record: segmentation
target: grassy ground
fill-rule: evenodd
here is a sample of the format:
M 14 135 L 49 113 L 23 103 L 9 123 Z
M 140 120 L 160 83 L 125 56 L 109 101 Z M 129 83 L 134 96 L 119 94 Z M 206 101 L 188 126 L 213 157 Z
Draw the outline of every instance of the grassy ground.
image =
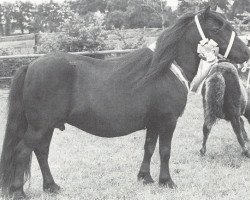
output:
M 29 183 L 26 184 L 25 189 L 27 195 L 33 199 L 119 199 L 139 199 L 137 200 L 150 199 L 158 200 L 165 199 L 186 200 L 195 199 L 199 200 L 204 199 L 217 199 L 224 200 L 235 199 L 250 200 L 250 160 L 241 156 L 241 150 L 230 125 L 223 121 L 219 122 L 213 129 L 207 145 L 207 154 L 204 158 L 199 155 L 200 146 L 201 148 L 203 115 L 201 100 L 199 96 L 191 94 L 185 112 L 178 122 L 174 136 L 172 146 L 172 152 L 170 166 L 172 177 L 179 188 L 173 190 L 159 187 L 157 183 L 159 172 L 159 155 L 157 149 L 152 159 L 152 166 L 151 164 L 152 176 L 157 182 L 149 186 L 145 186 L 140 182 L 138 182 L 136 177 L 142 160 L 145 131 L 139 131 L 128 136 L 110 139 L 96 137 L 70 126 L 66 126 L 66 130 L 62 132 L 56 129 L 52 141 L 49 160 L 52 172 L 56 181 L 62 188 L 61 193 L 55 196 L 43 193 L 41 173 L 35 157 L 33 157 L 32 172 L 32 177 Z M 0 142 L 3 138 L 4 128 L 6 121 L 6 105 L 8 90 L 0 89 L 0 101 L 1 105 L 0 112 Z M 245 129 L 249 132 L 249 125 L 247 124 Z

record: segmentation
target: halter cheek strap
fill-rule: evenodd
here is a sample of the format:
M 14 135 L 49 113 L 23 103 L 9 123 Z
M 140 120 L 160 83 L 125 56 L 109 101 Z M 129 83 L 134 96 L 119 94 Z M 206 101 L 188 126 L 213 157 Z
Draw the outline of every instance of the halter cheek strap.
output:
M 202 39 L 202 40 L 199 42 L 203 45 L 209 42 L 209 41 L 208 37 L 207 39 L 201 27 L 198 17 L 198 15 L 196 15 L 195 18 L 195 22 L 198 30 Z M 220 55 L 220 57 L 222 57 L 227 58 L 231 50 L 236 34 L 233 30 L 232 32 L 229 43 L 224 55 Z
M 201 27 L 198 17 L 198 15 L 196 15 L 195 18 L 195 22 L 198 30 L 203 41 L 204 40 L 205 42 L 205 40 L 209 40 L 205 37 L 205 35 Z
M 232 47 L 236 34 L 234 31 L 232 31 L 230 39 L 226 52 L 225 51 L 224 57 L 227 58 Z

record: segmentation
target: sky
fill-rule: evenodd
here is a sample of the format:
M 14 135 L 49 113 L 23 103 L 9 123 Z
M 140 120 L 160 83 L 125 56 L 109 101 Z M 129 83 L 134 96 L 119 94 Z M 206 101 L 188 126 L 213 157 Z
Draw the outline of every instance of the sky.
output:
M 172 7 L 173 11 L 174 10 L 176 9 L 178 4 L 178 0 L 164 0 L 167 1 L 167 5 L 171 7 Z M 50 0 L 22 0 L 20 1 L 27 2 L 27 1 L 38 4 L 41 3 L 50 2 Z M 7 2 L 13 3 L 17 0 L 0 0 L 0 3 Z M 54 0 L 52 1 L 57 2 L 59 3 L 65 1 L 63 0 Z

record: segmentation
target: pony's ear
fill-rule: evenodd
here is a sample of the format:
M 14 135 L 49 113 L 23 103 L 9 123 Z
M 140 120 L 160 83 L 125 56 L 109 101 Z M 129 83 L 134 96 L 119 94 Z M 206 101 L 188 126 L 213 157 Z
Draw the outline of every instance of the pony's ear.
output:
M 210 6 L 208 6 L 205 10 L 203 15 L 205 20 L 206 19 L 207 19 L 209 15 L 210 11 Z

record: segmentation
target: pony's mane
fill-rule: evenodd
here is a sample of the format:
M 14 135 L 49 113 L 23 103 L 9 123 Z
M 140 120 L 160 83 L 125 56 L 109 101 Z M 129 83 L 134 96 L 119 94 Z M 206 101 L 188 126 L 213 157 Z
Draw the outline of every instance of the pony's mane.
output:
M 197 13 L 187 13 L 181 16 L 172 26 L 167 29 L 163 31 L 157 40 L 155 52 L 153 52 L 147 48 L 137 50 L 121 58 L 114 59 L 115 63 L 117 61 L 119 67 L 117 71 L 111 76 L 111 80 L 117 80 L 121 81 L 124 80 L 132 86 L 139 87 L 149 82 L 159 75 L 166 73 L 174 61 L 176 57 L 177 46 L 189 26 L 193 21 L 196 14 L 203 12 L 201 11 Z M 211 11 L 209 16 L 215 18 L 221 22 L 225 25 L 231 25 L 226 22 L 222 15 Z
M 153 58 L 153 52 L 148 48 L 141 48 L 129 53 L 124 56 L 108 60 L 111 61 L 115 65 L 116 70 L 111 76 L 109 80 L 112 81 L 119 81 L 120 83 L 125 80 L 127 85 L 128 84 L 132 86 L 137 82 L 143 77 L 144 77 L 147 72 Z
M 146 75 L 139 81 L 141 82 L 139 85 L 143 84 L 153 79 L 157 75 L 162 74 L 163 70 L 165 70 L 169 68 L 175 59 L 176 53 L 176 47 L 180 39 L 181 39 L 187 28 L 193 20 L 196 13 L 186 13 L 177 20 L 175 24 L 174 24 L 169 28 L 162 32 L 162 33 L 157 40 L 156 47 L 153 59 L 150 67 Z

